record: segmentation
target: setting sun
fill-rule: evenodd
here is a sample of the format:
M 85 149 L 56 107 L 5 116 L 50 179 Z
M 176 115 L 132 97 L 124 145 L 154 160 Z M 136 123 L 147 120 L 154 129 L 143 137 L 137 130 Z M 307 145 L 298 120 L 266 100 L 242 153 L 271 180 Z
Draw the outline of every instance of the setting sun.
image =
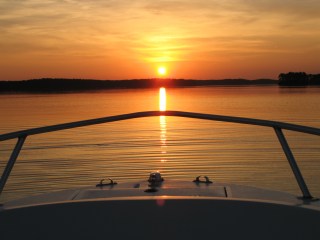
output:
M 158 74 L 162 76 L 166 75 L 167 71 L 166 67 L 161 66 L 161 67 L 158 68 Z

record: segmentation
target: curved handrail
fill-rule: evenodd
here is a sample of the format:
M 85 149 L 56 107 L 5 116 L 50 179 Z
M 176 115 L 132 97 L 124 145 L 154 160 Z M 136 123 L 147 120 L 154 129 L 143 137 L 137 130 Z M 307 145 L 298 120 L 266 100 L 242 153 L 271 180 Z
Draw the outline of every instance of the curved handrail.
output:
M 0 141 L 3 141 L 18 138 L 15 148 L 13 150 L 0 180 L 0 195 L 4 187 L 26 138 L 31 135 L 35 135 L 50 132 L 75 128 L 98 124 L 144 117 L 159 116 L 171 116 L 192 118 L 215 121 L 219 121 L 255 125 L 269 127 L 274 129 L 285 154 L 301 190 L 304 198 L 308 199 L 312 198 L 310 193 L 301 173 L 283 133 L 282 129 L 316 135 L 320 135 L 320 129 L 316 128 L 293 124 L 282 122 L 239 117 L 218 115 L 177 111 L 145 111 L 106 117 L 73 122 L 54 125 L 13 132 L 0 135 Z
M 293 124 L 282 122 L 273 121 L 248 118 L 238 117 L 219 115 L 207 114 L 190 112 L 174 111 L 146 111 L 144 112 L 138 112 L 132 113 L 99 118 L 73 122 L 54 125 L 43 127 L 29 129 L 0 135 L 0 141 L 8 140 L 25 136 L 33 135 L 50 132 L 69 129 L 74 128 L 104 123 L 131 119 L 144 117 L 159 116 L 173 116 L 180 117 L 193 118 L 207 120 L 230 122 L 244 124 L 256 125 L 269 127 L 273 127 L 289 130 L 316 135 L 320 135 L 320 129 L 316 128 Z

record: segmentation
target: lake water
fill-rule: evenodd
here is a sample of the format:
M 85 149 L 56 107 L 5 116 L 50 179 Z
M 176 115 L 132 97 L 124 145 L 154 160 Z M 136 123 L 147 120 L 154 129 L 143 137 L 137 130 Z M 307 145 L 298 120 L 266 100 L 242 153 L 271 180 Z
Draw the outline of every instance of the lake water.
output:
M 292 173 L 275 135 L 273 129 L 255 126 L 162 116 L 117 122 L 34 136 L 28 138 L 14 168 L 1 198 L 2 201 L 45 192 L 81 186 L 94 185 L 102 178 L 111 177 L 119 182 L 130 180 L 147 178 L 150 171 L 160 170 L 165 178 L 192 180 L 199 175 L 207 175 L 214 181 L 237 183 L 289 192 L 301 195 Z M 313 87 L 303 88 L 280 88 L 276 86 L 252 86 L 248 87 L 213 87 L 166 89 L 166 110 L 173 110 L 206 113 L 282 121 L 316 127 L 320 128 L 320 88 Z M 95 92 L 55 94 L 0 94 L 0 134 L 35 127 L 139 111 L 159 110 L 159 89 L 143 89 L 141 90 L 118 90 Z M 320 197 L 320 137 L 285 131 L 286 136 L 312 194 Z M 0 142 L 0 166 L 1 172 L 16 141 Z

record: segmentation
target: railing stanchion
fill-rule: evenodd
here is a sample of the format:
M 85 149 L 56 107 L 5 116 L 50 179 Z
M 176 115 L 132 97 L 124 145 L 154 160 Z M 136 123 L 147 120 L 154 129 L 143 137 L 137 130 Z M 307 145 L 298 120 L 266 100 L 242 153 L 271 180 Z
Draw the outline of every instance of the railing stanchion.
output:
M 132 119 L 136 118 L 156 116 L 171 116 L 191 118 L 215 121 L 230 122 L 234 123 L 256 125 L 274 128 L 283 149 L 286 155 L 292 170 L 303 194 L 303 198 L 312 198 L 312 197 L 306 185 L 286 140 L 282 132 L 282 129 L 316 135 L 320 136 L 320 129 L 318 128 L 310 127 L 287 123 L 247 118 L 228 116 L 208 114 L 196 113 L 190 112 L 172 111 L 166 110 L 168 111 L 154 111 L 138 112 L 113 116 L 91 119 L 54 125 L 29 129 L 5 134 L 0 134 L 0 141 L 3 141 L 18 138 L 18 141 L 7 164 L 0 180 L 0 195 L 8 178 L 26 138 L 28 136 L 57 131 L 105 123 Z
M 22 136 L 20 137 L 19 137 L 14 149 L 12 152 L 7 164 L 4 170 L 0 180 L 0 196 L 1 194 L 9 176 L 17 158 L 18 157 L 26 138 L 26 136 Z
M 274 127 L 276 134 L 284 152 L 286 156 L 292 170 L 295 176 L 297 182 L 302 192 L 303 196 L 303 198 L 309 199 L 312 198 L 312 197 L 305 182 L 301 173 L 294 157 L 291 150 L 283 133 L 281 128 L 277 127 Z

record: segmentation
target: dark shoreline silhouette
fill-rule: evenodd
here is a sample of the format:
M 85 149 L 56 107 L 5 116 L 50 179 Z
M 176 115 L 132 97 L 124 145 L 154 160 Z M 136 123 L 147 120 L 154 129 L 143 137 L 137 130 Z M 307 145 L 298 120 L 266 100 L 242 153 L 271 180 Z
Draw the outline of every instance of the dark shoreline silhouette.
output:
M 304 72 L 289 72 L 287 73 L 280 73 L 278 78 L 278 82 L 279 86 L 301 86 L 316 85 L 320 85 L 320 74 L 308 74 Z
M 36 79 L 17 81 L 0 81 L 0 93 L 9 92 L 59 92 L 82 91 L 95 91 L 113 89 L 127 89 L 150 88 L 168 87 L 169 88 L 195 87 L 204 86 L 238 86 L 261 85 L 277 85 L 279 81 L 271 79 L 259 79 L 255 80 L 237 79 L 209 80 L 178 79 L 167 79 L 163 78 L 143 79 L 121 80 L 101 80 L 79 79 L 44 78 L 42 79 Z

